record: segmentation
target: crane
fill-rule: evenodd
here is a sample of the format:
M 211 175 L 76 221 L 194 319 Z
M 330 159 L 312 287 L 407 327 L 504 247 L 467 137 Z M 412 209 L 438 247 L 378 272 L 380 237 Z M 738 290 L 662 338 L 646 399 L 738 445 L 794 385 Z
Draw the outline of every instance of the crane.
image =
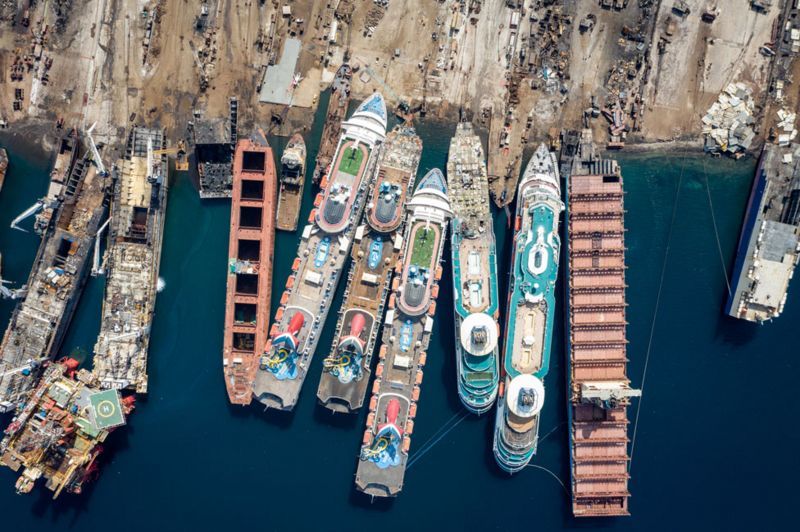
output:
M 189 168 L 188 158 L 186 156 L 185 140 L 179 139 L 176 147 L 153 150 L 152 153 L 154 156 L 171 155 L 176 157 L 175 169 L 179 171 L 187 171 Z
M 26 376 L 30 374 L 32 369 L 39 367 L 39 365 L 48 358 L 41 358 L 37 360 L 29 359 L 27 363 L 19 367 L 8 370 L 0 373 L 0 379 L 4 378 L 12 374 L 21 373 Z
M 89 140 L 90 147 L 92 151 L 93 156 L 93 160 L 96 166 L 98 171 L 101 176 L 105 177 L 109 175 L 107 170 L 102 162 L 98 149 L 91 134 L 97 124 L 96 122 L 86 131 L 86 135 Z

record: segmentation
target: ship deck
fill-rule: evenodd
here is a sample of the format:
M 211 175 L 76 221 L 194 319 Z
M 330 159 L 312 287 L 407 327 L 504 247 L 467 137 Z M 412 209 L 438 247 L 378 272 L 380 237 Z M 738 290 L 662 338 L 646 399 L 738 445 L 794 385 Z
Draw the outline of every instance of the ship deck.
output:
M 365 325 L 360 337 L 364 344 L 364 355 L 360 369 L 361 373 L 357 380 L 351 381 L 343 375 L 345 382 L 326 367 L 321 377 L 317 395 L 322 404 L 333 411 L 344 412 L 351 412 L 360 408 L 363 404 L 367 387 L 371 377 L 371 360 L 383 314 L 384 307 L 389 288 L 389 279 L 399 251 L 396 247 L 393 235 L 386 235 L 369 230 L 359 239 L 358 232 L 365 230 L 363 225 L 357 233 L 352 255 L 353 260 L 348 278 L 345 300 L 342 306 L 329 360 L 336 359 L 340 339 L 349 333 L 352 318 L 358 313 L 365 317 Z M 371 256 L 374 252 L 374 245 L 380 246 L 380 256 L 375 267 L 370 268 Z
M 276 220 L 276 229 L 293 232 L 297 229 L 305 182 L 305 160 L 306 156 L 305 145 L 302 141 L 302 136 L 297 140 L 293 137 L 285 150 L 280 162 L 281 174 L 279 185 Z M 289 175 L 285 175 L 285 172 L 293 172 Z M 287 162 L 293 166 L 287 167 Z M 299 173 L 295 178 L 294 172 Z
M 56 356 L 71 319 L 88 273 L 95 233 L 106 216 L 105 198 L 106 194 L 106 180 L 96 173 L 94 165 L 79 164 L 67 183 L 65 199 L 56 216 L 55 223 L 43 236 L 27 285 L 27 295 L 18 303 L 0 346 L 0 374 L 24 366 L 31 360 L 39 362 Z M 16 372 L 0 377 L 0 402 L 7 403 L 6 408 L 20 399 L 35 383 L 38 372 L 32 371 L 29 376 Z
M 270 312 L 273 255 L 275 235 L 275 172 L 272 151 L 267 145 L 257 144 L 251 140 L 239 140 L 235 154 L 231 215 L 223 355 L 223 371 L 229 399 L 232 404 L 248 405 L 252 399 L 252 385 L 255 378 L 258 360 L 267 342 Z
M 317 154 L 313 178 L 315 182 L 319 182 L 329 169 L 337 147 L 341 132 L 341 126 L 347 112 L 350 96 L 349 82 L 345 83 L 337 77 L 334 81 L 334 88 L 329 99 L 325 122 Z
M 147 179 L 150 174 L 155 178 L 155 170 L 148 168 L 147 145 L 149 140 L 153 150 L 163 149 L 166 144 L 162 130 L 137 127 L 131 133 L 125 156 L 116 164 L 120 169 L 112 209 L 112 220 L 110 228 L 111 244 L 108 253 L 108 268 L 101 321 L 101 327 L 95 347 L 93 371 L 105 388 L 134 389 L 139 393 L 147 393 L 147 358 L 151 325 L 154 312 L 167 199 L 168 177 L 166 156 L 156 157 L 153 164 L 160 168 L 161 176 L 154 184 Z
M 435 297 L 432 273 L 436 263 L 432 260 L 436 258 L 435 251 L 441 247 L 443 234 L 441 228 L 423 221 L 416 221 L 412 226 L 408 234 L 409 241 L 409 250 L 406 256 L 400 284 L 406 287 L 398 299 L 398 308 L 403 312 L 411 316 L 416 316 L 424 313 Z M 410 269 L 412 265 L 428 269 L 429 276 L 421 293 L 412 295 L 410 288 L 411 284 L 409 280 Z
M 595 173 L 597 163 L 574 171 L 569 180 L 569 288 L 570 414 L 570 437 L 573 513 L 577 516 L 603 516 L 628 515 L 628 464 L 627 407 L 631 394 L 611 403 L 601 402 L 591 396 L 584 397 L 584 387 L 591 385 L 602 387 L 612 384 L 620 389 L 630 390 L 626 370 L 626 335 L 623 221 L 623 189 L 618 167 L 614 164 L 608 165 L 607 172 Z
M 367 170 L 370 159 L 370 148 L 363 144 L 357 144 L 353 141 L 348 139 L 342 143 L 329 175 L 315 221 L 321 230 L 334 235 L 344 229 L 351 220 L 351 215 L 356 199 L 362 191 L 364 180 L 368 179 Z M 338 191 L 337 187 L 344 187 L 346 191 Z

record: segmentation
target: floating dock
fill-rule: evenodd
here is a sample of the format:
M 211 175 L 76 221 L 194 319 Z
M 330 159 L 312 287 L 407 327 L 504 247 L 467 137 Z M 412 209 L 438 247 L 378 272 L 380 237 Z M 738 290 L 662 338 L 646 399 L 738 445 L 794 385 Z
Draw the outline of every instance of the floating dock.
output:
M 70 174 L 64 177 L 61 171 L 50 175 L 57 183 L 51 186 L 52 224 L 48 221 L 25 290 L 26 294 L 17 304 L 0 345 L 0 411 L 14 410 L 36 383 L 43 362 L 56 356 L 65 335 L 89 272 L 93 246 L 97 232 L 107 217 L 107 204 L 108 180 L 98 173 L 87 155 L 70 168 Z
M 293 231 L 297 229 L 302 202 L 305 180 L 306 156 L 306 146 L 302 136 L 296 132 L 292 137 L 284 150 L 280 162 L 280 184 L 277 208 L 277 229 L 287 231 Z
M 533 155 L 520 182 L 514 223 L 515 229 L 511 262 L 503 366 L 503 389 L 500 394 L 495 423 L 493 450 L 498 465 L 509 474 L 519 472 L 529 463 L 537 449 L 541 410 L 545 401 L 545 381 L 550 365 L 560 253 L 559 220 L 563 206 L 556 156 L 542 143 Z
M 790 280 L 800 258 L 800 144 L 793 144 L 786 148 L 768 143 L 764 148 L 757 168 L 740 236 L 732 279 L 732 288 L 725 311 L 732 317 L 760 323 L 778 317 L 784 309 Z
M 116 390 L 100 390 L 94 376 L 86 370 L 76 371 L 77 361 L 67 359 L 49 365 L 39 383 L 29 396 L 24 406 L 11 421 L 0 444 L 0 464 L 21 473 L 16 483 L 17 494 L 29 494 L 38 480 L 42 478 L 55 499 L 63 492 L 80 494 L 84 484 L 96 476 L 98 465 L 96 461 L 103 450 L 102 444 L 113 430 L 124 425 L 133 408 L 133 397 L 123 399 Z
M 269 408 L 292 410 L 296 404 L 311 362 L 356 231 L 357 222 L 361 216 L 386 130 L 387 117 L 385 103 L 381 95 L 376 93 L 362 103 L 348 121 L 344 122 L 334 162 L 321 182 L 323 190 L 317 197 L 307 225 L 303 230 L 297 254 L 270 331 L 270 338 L 261 358 L 253 387 L 253 393 L 260 402 Z
M 400 258 L 397 262 L 383 330 L 383 342 L 379 354 L 355 481 L 358 490 L 373 497 L 394 497 L 402 490 L 417 410 L 429 342 L 433 331 L 436 306 L 442 272 L 441 260 L 446 239 L 448 220 L 452 214 L 448 198 L 445 178 L 438 169 L 433 169 L 423 177 L 408 204 L 409 211 Z
M 317 395 L 321 403 L 334 412 L 354 412 L 363 405 L 372 370 L 372 359 L 385 309 L 386 298 L 390 290 L 391 274 L 402 245 L 402 231 L 406 216 L 405 206 L 409 191 L 413 189 L 422 149 L 422 142 L 412 127 L 399 125 L 387 136 L 383 148 L 377 174 L 361 224 L 356 230 L 351 262 L 343 304 L 339 313 L 335 337 L 330 354 L 326 357 Z
M 229 401 L 234 404 L 249 405 L 252 399 L 252 389 L 259 357 L 264 350 L 267 341 L 270 311 L 275 233 L 276 193 L 277 188 L 273 154 L 264 137 L 252 139 L 240 139 L 237 143 L 233 163 L 233 181 L 224 340 L 223 370 Z
M 103 388 L 132 389 L 139 393 L 147 393 L 147 358 L 150 334 L 156 298 L 164 224 L 167 204 L 168 172 L 165 137 L 160 129 L 134 127 L 130 133 L 124 157 L 118 161 L 114 172 L 114 195 L 111 212 L 108 257 L 108 269 L 101 320 L 101 328 L 94 350 L 94 372 Z
M 347 112 L 349 103 L 352 74 L 352 69 L 346 62 L 337 71 L 331 86 L 331 92 L 321 139 L 315 162 L 315 167 L 312 179 L 315 184 L 319 184 L 323 176 L 327 172 L 337 148 L 341 132 L 341 125 Z
M 628 426 L 627 408 L 631 398 L 640 395 L 640 391 L 631 389 L 627 374 L 626 304 L 623 180 L 617 161 L 599 158 L 590 130 L 584 130 L 568 176 L 568 344 L 569 364 L 568 373 L 570 465 L 573 515 L 580 517 L 619 516 L 629 515 Z

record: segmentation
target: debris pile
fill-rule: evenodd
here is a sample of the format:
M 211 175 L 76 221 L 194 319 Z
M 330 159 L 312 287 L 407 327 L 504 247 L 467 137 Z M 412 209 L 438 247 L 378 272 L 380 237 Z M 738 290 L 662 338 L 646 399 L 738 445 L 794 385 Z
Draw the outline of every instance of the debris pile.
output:
M 755 137 L 755 133 L 752 127 L 755 121 L 753 116 L 754 106 L 752 98 L 752 90 L 741 82 L 729 84 L 720 95 L 702 119 L 704 125 L 703 132 L 706 137 L 705 151 L 713 153 L 725 153 L 739 157 L 748 149 Z
M 777 113 L 779 121 L 777 125 L 778 130 L 777 135 L 778 144 L 783 147 L 789 146 L 792 141 L 797 137 L 797 130 L 795 129 L 796 113 L 781 108 Z
M 387 0 L 374 0 L 374 4 L 368 12 L 366 16 L 365 23 L 364 35 L 371 37 L 380 22 L 384 16 L 388 7 L 389 1 Z

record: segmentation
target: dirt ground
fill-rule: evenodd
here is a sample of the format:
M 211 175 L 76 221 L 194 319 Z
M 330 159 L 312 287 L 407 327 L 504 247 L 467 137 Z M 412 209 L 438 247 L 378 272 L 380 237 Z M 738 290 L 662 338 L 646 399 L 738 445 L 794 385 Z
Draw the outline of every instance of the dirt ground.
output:
M 21 9 L 12 21 L 0 21 L 0 119 L 12 124 L 35 121 L 51 129 L 60 117 L 66 125 L 85 129 L 96 122 L 95 139 L 118 146 L 132 123 L 163 126 L 173 141 L 188 136 L 187 126 L 196 116 L 225 117 L 230 96 L 238 97 L 242 133 L 258 127 L 269 129 L 272 117 L 283 114 L 287 120 L 280 133 L 309 127 L 320 96 L 348 51 L 354 68 L 353 97 L 358 100 L 377 90 L 382 92 L 392 108 L 400 100 L 419 107 L 423 102 L 430 114 L 456 119 L 459 107 L 478 117 L 482 108 L 491 108 L 497 121 L 510 109 L 516 122 L 534 118 L 526 143 L 546 140 L 550 128 L 579 127 L 591 97 L 606 98 L 609 70 L 621 59 L 647 49 L 652 68 L 643 92 L 644 115 L 636 140 L 651 141 L 698 135 L 701 116 L 728 81 L 744 80 L 758 92 L 764 89 L 770 61 L 757 50 L 769 40 L 778 5 L 763 15 L 750 10 L 748 0 L 721 1 L 721 13 L 711 25 L 699 21 L 706 0 L 688 0 L 692 13 L 683 19 L 670 12 L 674 1 L 660 1 L 654 30 L 642 43 L 621 39 L 624 26 L 636 27 L 642 12 L 638 1 L 631 0 L 622 11 L 602 9 L 597 0 L 519 1 L 517 26 L 512 29 L 513 8 L 507 0 L 390 0 L 384 11 L 370 0 L 208 0 L 86 0 L 74 3 L 65 30 L 57 32 L 52 8 L 42 1 L 32 10 L 29 28 L 21 26 Z M 545 90 L 543 70 L 524 71 L 518 104 L 508 104 L 510 72 L 516 72 L 546 13 L 555 8 L 568 15 L 559 28 L 569 60 L 560 90 Z M 288 36 L 303 40 L 296 71 L 301 77 L 287 115 L 283 107 L 258 103 L 258 91 L 268 62 L 279 59 L 283 43 Z M 17 82 L 9 78 L 14 57 L 32 57 L 36 38 L 46 25 L 42 54 Z M 668 17 L 676 20 L 676 32 L 661 55 L 656 46 L 664 34 Z M 597 20 L 592 30 L 582 33 L 577 30 L 578 21 L 591 14 Z M 208 6 L 207 30 L 196 28 L 203 4 Z M 600 136 L 609 126 L 601 117 L 590 122 Z M 17 111 L 12 108 L 16 90 L 21 88 L 23 99 Z M 283 7 L 290 7 L 292 16 L 282 16 Z M 145 39 L 152 20 L 149 48 Z M 510 145 L 526 147 L 515 138 Z
M 759 47 L 770 41 L 773 25 L 780 12 L 777 2 L 766 14 L 751 10 L 749 0 L 729 0 L 719 3 L 720 12 L 715 21 L 709 24 L 701 21 L 700 17 L 706 0 L 687 0 L 692 13 L 682 18 L 671 11 L 672 2 L 663 2 L 658 14 L 654 42 L 664 37 L 670 40 L 663 54 L 659 54 L 656 45 L 651 50 L 653 71 L 645 92 L 646 112 L 642 134 L 646 138 L 659 140 L 698 135 L 702 127 L 700 119 L 727 84 L 733 81 L 745 81 L 753 90 L 753 96 L 756 102 L 761 100 L 767 85 L 769 59 L 759 53 Z M 666 35 L 668 18 L 675 21 L 676 30 L 672 38 Z

